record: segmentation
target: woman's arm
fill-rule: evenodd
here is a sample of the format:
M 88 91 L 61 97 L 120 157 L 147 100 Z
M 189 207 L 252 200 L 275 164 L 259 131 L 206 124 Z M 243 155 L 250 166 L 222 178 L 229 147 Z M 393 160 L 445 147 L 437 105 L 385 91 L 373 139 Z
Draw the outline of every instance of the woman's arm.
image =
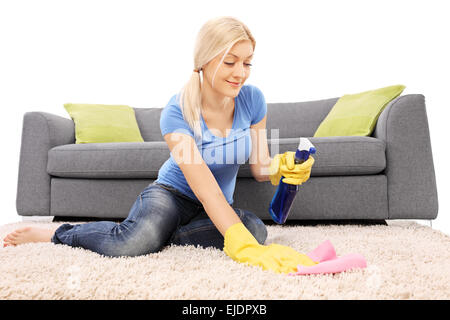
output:
M 252 151 L 249 160 L 250 167 L 253 177 L 259 182 L 270 181 L 269 172 L 270 164 L 272 160 L 269 153 L 268 147 L 266 125 L 267 114 L 261 121 L 255 124 L 250 127 L 252 143 Z
M 221 234 L 224 236 L 227 229 L 232 225 L 241 222 L 237 214 L 227 201 L 214 176 L 202 158 L 193 138 L 187 134 L 177 133 L 167 133 L 164 138 L 176 162 L 179 166 L 193 192 L 201 203 L 209 217 Z

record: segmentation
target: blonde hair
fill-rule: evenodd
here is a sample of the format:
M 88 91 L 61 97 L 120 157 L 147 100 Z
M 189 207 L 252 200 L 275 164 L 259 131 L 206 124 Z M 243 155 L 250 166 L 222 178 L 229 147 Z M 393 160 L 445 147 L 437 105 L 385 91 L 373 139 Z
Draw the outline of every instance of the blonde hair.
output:
M 201 68 L 223 51 L 226 50 L 218 67 L 220 66 L 224 58 L 235 43 L 244 40 L 251 40 L 254 51 L 256 43 L 250 31 L 246 25 L 234 17 L 225 16 L 212 19 L 206 22 L 201 28 L 197 36 L 194 51 L 194 69 L 199 70 L 199 73 L 193 70 L 190 78 L 177 96 L 185 120 L 193 131 L 196 138 L 201 140 L 201 128 L 200 121 L 202 100 L 201 102 L 201 80 L 200 76 Z M 213 80 L 218 69 L 214 73 Z

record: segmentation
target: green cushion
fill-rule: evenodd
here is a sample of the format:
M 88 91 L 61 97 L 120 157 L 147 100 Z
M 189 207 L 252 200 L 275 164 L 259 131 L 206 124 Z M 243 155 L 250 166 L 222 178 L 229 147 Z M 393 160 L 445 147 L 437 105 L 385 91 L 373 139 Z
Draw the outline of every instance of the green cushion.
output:
M 379 116 L 387 104 L 392 100 L 401 94 L 405 87 L 404 85 L 396 85 L 355 94 L 347 95 L 342 96 L 333 107 L 329 113 L 319 126 L 313 137 L 340 136 L 370 136 L 374 129 Z
M 144 142 L 139 129 L 133 108 L 125 105 L 80 104 L 67 103 L 63 105 L 75 124 L 76 144 L 89 143 L 129 142 Z

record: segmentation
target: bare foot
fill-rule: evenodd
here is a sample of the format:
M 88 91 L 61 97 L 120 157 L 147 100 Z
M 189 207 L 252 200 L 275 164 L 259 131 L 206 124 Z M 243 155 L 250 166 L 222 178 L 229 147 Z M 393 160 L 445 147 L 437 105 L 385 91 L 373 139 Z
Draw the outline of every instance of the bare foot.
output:
M 14 232 L 10 233 L 3 239 L 4 243 L 3 247 L 10 246 L 15 246 L 21 244 L 32 242 L 50 242 L 53 235 L 56 229 L 54 228 L 46 229 L 35 227 L 26 227 L 15 230 Z

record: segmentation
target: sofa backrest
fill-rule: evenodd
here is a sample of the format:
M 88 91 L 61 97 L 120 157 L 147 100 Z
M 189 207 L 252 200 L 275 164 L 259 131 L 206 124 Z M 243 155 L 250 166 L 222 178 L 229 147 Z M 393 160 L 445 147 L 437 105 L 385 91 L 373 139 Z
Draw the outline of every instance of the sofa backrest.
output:
M 312 137 L 320 124 L 335 104 L 339 98 L 331 98 L 320 100 L 303 102 L 283 103 L 267 103 L 267 122 L 266 126 L 268 139 L 272 138 L 285 138 Z M 162 108 L 134 108 L 137 121 L 144 141 L 164 141 L 160 131 L 159 121 Z
M 134 108 L 135 113 L 139 128 L 142 136 L 145 142 L 154 141 L 164 141 L 160 129 L 160 121 L 159 123 L 162 108 Z
M 267 103 L 267 122 L 266 126 L 267 130 L 267 138 L 287 138 L 308 137 L 312 137 L 322 121 L 328 114 L 339 98 L 333 98 L 329 99 L 303 102 L 283 103 Z

